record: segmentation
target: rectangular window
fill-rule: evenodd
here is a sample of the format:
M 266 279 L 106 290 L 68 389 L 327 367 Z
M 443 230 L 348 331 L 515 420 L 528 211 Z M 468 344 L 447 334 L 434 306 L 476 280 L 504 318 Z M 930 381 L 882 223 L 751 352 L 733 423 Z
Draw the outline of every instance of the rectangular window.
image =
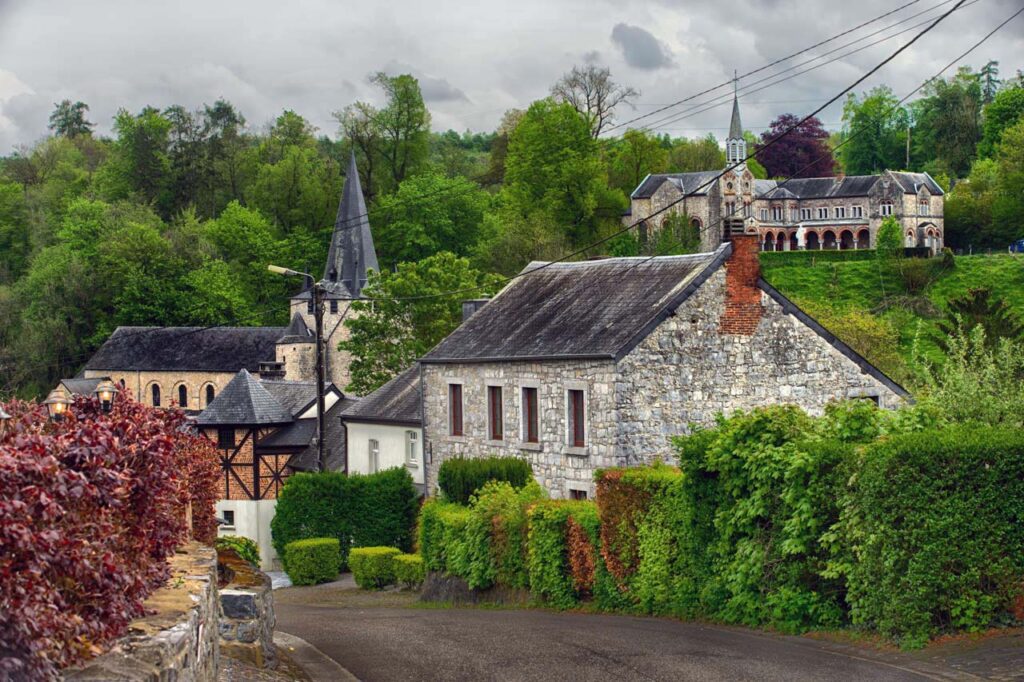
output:
M 927 201 L 921 201 L 919 204 L 919 215 L 926 216 L 930 215 L 930 203 Z
M 586 443 L 585 436 L 585 398 L 584 391 L 580 390 L 568 390 L 568 445 L 575 447 L 585 447 Z
M 852 217 L 857 218 L 863 218 L 863 206 L 853 206 L 851 210 L 852 210 Z
M 498 386 L 487 386 L 488 402 L 489 439 L 493 440 L 503 440 L 503 411 L 502 388 Z
M 744 203 L 744 217 L 748 218 L 752 217 L 753 213 L 752 207 L 750 203 Z
M 406 432 L 406 463 L 410 465 L 418 465 L 418 432 L 410 430 Z
M 570 489 L 569 491 L 570 499 L 575 500 L 587 500 L 588 496 L 587 491 L 583 490 L 575 489 Z
M 762 209 L 764 208 L 760 209 L 760 220 L 765 221 L 769 220 L 768 219 L 768 209 Z
M 828 218 L 828 207 L 819 207 L 817 210 L 817 216 L 819 220 Z
M 380 447 L 378 439 L 368 439 L 368 473 L 376 473 L 379 471 L 380 461 Z
M 725 202 L 725 217 L 727 218 L 732 216 L 735 212 L 735 202 Z
M 233 428 L 218 428 L 217 437 L 218 448 L 226 449 L 235 447 L 235 432 Z
M 337 314 L 339 309 L 339 304 L 337 299 L 330 299 L 330 312 L 333 314 Z
M 885 204 L 881 204 L 880 208 L 882 216 L 889 216 L 893 214 L 893 206 L 890 202 Z
M 234 510 L 225 510 L 222 512 L 222 516 L 224 523 L 221 527 L 226 530 L 234 530 L 235 524 L 235 515 Z
M 449 418 L 450 426 L 449 433 L 453 436 L 463 436 L 463 405 L 462 384 L 449 384 Z
M 523 441 L 529 443 L 539 443 L 538 389 L 534 387 L 523 387 L 522 394 L 523 432 L 522 437 Z
M 841 219 L 846 217 L 846 208 L 841 206 L 835 208 L 835 217 Z
M 775 221 L 780 222 L 783 220 L 784 210 L 782 207 L 772 207 L 772 219 Z
M 791 222 L 798 222 L 800 218 L 798 209 L 791 209 L 791 211 L 790 218 Z
M 808 220 L 812 219 L 812 210 L 809 208 L 800 208 L 800 216 L 801 220 Z

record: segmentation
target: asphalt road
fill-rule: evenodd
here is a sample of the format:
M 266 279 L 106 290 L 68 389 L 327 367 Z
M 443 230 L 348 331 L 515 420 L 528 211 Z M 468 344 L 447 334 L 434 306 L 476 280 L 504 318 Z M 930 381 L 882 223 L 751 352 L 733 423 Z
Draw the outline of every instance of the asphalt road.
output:
M 952 679 L 960 677 L 951 671 L 913 670 L 898 658 L 889 662 L 869 659 L 866 655 L 804 638 L 774 636 L 743 629 L 701 625 L 664 619 L 522 610 L 426 608 L 357 608 L 312 604 L 277 603 L 277 629 L 303 638 L 364 681 L 419 680 L 760 680 L 899 680 Z

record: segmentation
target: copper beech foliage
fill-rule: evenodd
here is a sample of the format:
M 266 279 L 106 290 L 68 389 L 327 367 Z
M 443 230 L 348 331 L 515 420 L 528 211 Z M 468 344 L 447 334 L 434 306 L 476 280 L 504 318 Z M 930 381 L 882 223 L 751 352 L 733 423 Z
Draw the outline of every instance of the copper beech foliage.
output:
M 50 679 L 61 668 L 97 654 L 107 642 L 123 634 L 130 620 L 143 614 L 143 600 L 169 577 L 167 559 L 189 535 L 186 508 L 191 503 L 194 538 L 211 543 L 216 533 L 213 503 L 217 496 L 218 465 L 211 443 L 189 429 L 185 416 L 178 410 L 154 410 L 123 396 L 117 399 L 110 414 L 103 414 L 96 399 L 77 399 L 63 422 L 49 422 L 44 406 L 16 401 L 3 406 L 13 416 L 8 433 L 0 438 L 0 679 Z

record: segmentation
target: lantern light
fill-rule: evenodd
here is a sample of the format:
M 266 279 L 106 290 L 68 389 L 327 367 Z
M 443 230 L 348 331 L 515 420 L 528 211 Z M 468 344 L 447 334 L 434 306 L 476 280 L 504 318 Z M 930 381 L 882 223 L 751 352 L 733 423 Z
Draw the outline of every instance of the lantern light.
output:
M 119 389 L 114 382 L 108 379 L 99 382 L 94 391 L 94 395 L 99 399 L 103 412 L 109 413 L 111 409 L 113 400 Z
M 60 421 L 72 403 L 71 397 L 63 387 L 59 387 L 51 391 L 44 403 L 48 410 L 50 418 L 55 421 Z

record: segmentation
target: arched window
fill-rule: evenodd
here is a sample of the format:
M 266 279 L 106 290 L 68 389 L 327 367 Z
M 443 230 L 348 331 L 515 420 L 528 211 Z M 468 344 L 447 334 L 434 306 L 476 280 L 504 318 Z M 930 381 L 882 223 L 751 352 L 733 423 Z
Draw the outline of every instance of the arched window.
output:
M 767 251 L 774 251 L 774 237 L 772 233 L 767 233 L 764 238 L 762 250 Z
M 205 393 L 205 403 L 208 407 L 213 401 L 215 397 L 215 391 L 214 386 L 211 384 L 206 386 Z
M 123 378 L 119 380 L 119 384 L 122 389 L 126 388 L 126 382 L 124 378 Z
M 785 251 L 786 236 L 784 232 L 780 232 L 777 236 L 776 243 L 776 251 Z
M 795 251 L 799 249 L 799 241 L 795 232 L 790 235 L 790 250 Z
M 825 231 L 823 235 L 823 249 L 828 250 L 833 250 L 837 248 L 837 246 L 835 234 L 831 231 Z
M 188 394 L 187 387 L 183 384 L 178 386 L 178 401 L 179 407 L 186 408 L 188 407 Z
M 840 240 L 840 249 L 845 250 L 853 249 L 855 247 L 854 240 L 854 236 L 852 232 L 848 230 L 841 231 Z
M 160 388 L 158 384 L 153 384 L 151 387 L 151 391 L 152 405 L 155 407 L 161 407 L 161 392 Z
M 805 248 L 808 250 L 817 250 L 821 249 L 818 235 L 816 232 L 810 231 L 806 233 L 805 242 Z
M 870 234 L 867 229 L 863 229 L 858 232 L 857 239 L 857 249 L 870 249 Z

